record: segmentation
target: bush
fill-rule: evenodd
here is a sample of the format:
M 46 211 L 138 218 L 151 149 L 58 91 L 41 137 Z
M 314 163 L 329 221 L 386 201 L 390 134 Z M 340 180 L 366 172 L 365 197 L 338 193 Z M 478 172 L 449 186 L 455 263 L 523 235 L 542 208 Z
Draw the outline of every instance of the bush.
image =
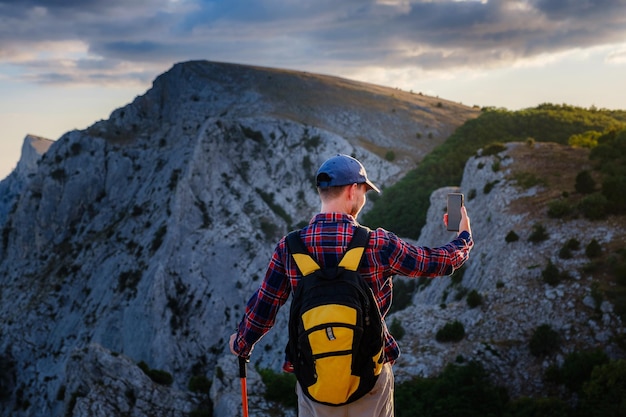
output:
M 484 186 L 483 191 L 484 194 L 489 194 L 495 186 L 496 185 L 499 183 L 499 180 L 496 180 L 489 182 Z
M 297 408 L 297 396 L 295 392 L 296 378 L 293 373 L 282 373 L 278 374 L 270 369 L 257 369 L 266 387 L 264 397 L 267 401 L 271 401 L 279 403 L 287 407 L 293 408 Z
M 575 187 L 576 191 L 582 194 L 588 194 L 592 193 L 595 189 L 596 184 L 589 171 L 583 170 L 577 174 L 575 182 Z
M 511 402 L 507 407 L 507 412 L 505 415 L 508 417 L 568 417 L 572 415 L 571 407 L 567 405 L 564 401 L 558 398 L 542 398 L 536 399 L 524 397 Z
M 552 286 L 557 286 L 560 282 L 560 272 L 557 266 L 552 263 L 552 261 L 549 261 L 548 264 L 541 274 L 544 282 Z
M 551 201 L 548 205 L 548 211 L 547 213 L 549 217 L 554 218 L 562 218 L 566 217 L 570 215 L 574 212 L 574 208 L 568 201 L 561 199 Z
M 533 356 L 540 357 L 546 356 L 551 354 L 558 350 L 560 346 L 560 337 L 558 333 L 552 329 L 551 325 L 543 324 L 534 331 L 529 344 L 530 351 Z
M 606 218 L 608 210 L 608 201 L 606 197 L 601 194 L 595 193 L 585 197 L 584 199 L 579 202 L 578 208 L 585 218 L 592 220 L 601 220 Z
M 398 319 L 394 317 L 391 324 L 389 328 L 390 333 L 393 335 L 396 340 L 401 340 L 405 334 L 405 331 L 401 323 Z
M 209 394 L 212 383 L 206 376 L 203 375 L 199 376 L 192 376 L 188 384 L 188 389 L 193 392 L 200 393 Z
M 468 295 L 467 298 L 467 303 L 470 308 L 474 308 L 482 304 L 482 296 L 475 290 L 471 290 Z
M 143 360 L 137 365 L 152 381 L 158 384 L 169 386 L 173 383 L 173 378 L 171 374 L 163 370 L 151 369 L 149 367 Z
M 580 242 L 575 238 L 570 238 L 566 243 L 567 248 L 571 249 L 572 250 L 579 250 L 580 248 Z
M 585 249 L 585 253 L 588 258 L 595 258 L 599 257 L 602 253 L 602 249 L 600 244 L 599 243 L 596 239 L 592 239 L 592 241 L 587 245 Z
M 196 409 L 198 410 L 193 410 L 189 413 L 189 417 L 212 417 L 213 415 L 212 408 L 211 410 L 207 409 Z
M 549 235 L 547 231 L 543 225 L 539 223 L 535 223 L 532 228 L 532 231 L 528 239 L 531 242 L 536 243 L 547 240 L 549 237 Z
M 564 259 L 571 259 L 573 256 L 571 249 L 569 249 L 565 244 L 559 251 L 559 258 Z
M 411 305 L 413 295 L 417 286 L 417 281 L 413 279 L 394 279 L 392 292 L 393 294 L 392 299 L 393 301 L 388 314 L 395 312 L 400 311 Z
M 436 340 L 443 343 L 448 342 L 457 342 L 463 339 L 465 335 L 464 325 L 460 322 L 455 320 L 454 322 L 446 323 L 442 328 L 437 331 L 436 336 Z
M 583 385 L 581 403 L 581 408 L 587 417 L 625 416 L 626 406 L 626 360 L 617 360 L 594 368 L 589 381 Z
M 609 362 L 609 358 L 603 350 L 595 349 L 597 350 L 570 353 L 565 359 L 557 374 L 558 378 L 556 382 L 563 384 L 572 392 L 579 392 L 582 388 L 584 383 L 590 379 L 593 370 L 596 366 L 600 366 Z
M 602 195 L 611 203 L 606 205 L 611 208 L 610 212 L 616 214 L 624 214 L 626 211 L 626 193 L 622 192 L 626 189 L 626 172 L 622 172 L 621 174 L 616 174 L 604 180 L 602 186 Z
M 509 231 L 505 238 L 505 241 L 508 243 L 514 242 L 519 240 L 519 236 L 512 230 L 510 231 Z
M 506 145 L 502 144 L 504 143 L 495 142 L 488 145 L 483 148 L 482 155 L 483 156 L 497 155 L 497 154 L 506 150 Z
M 457 416 L 469 417 L 502 416 L 508 397 L 505 389 L 495 386 L 490 382 L 487 374 L 480 363 L 472 361 L 465 365 L 449 364 L 437 378 L 423 378 L 417 377 L 412 380 L 397 384 L 395 391 L 395 408 L 397 417 L 434 417 Z

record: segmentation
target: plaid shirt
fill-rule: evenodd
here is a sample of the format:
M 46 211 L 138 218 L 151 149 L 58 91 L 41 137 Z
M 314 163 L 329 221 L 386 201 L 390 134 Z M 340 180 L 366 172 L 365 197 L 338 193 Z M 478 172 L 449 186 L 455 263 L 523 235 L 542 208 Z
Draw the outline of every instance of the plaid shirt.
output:
M 369 243 L 360 267 L 359 272 L 372 288 L 377 303 L 384 319 L 391 305 L 392 291 L 392 276 L 399 275 L 410 277 L 433 277 L 450 275 L 468 259 L 473 243 L 471 236 L 466 232 L 461 233 L 457 238 L 446 245 L 438 248 L 416 246 L 402 240 L 394 234 L 379 227 L 371 232 Z M 279 242 L 272 257 L 263 282 L 247 303 L 245 314 L 239 326 L 234 348 L 241 356 L 248 356 L 253 346 L 274 324 L 279 309 L 287 300 L 290 294 L 297 287 L 300 277 L 296 265 L 288 251 L 285 236 Z M 312 255 L 322 267 L 337 265 L 345 251 L 358 224 L 352 216 L 339 213 L 322 213 L 315 216 L 307 227 L 300 231 L 301 238 Z M 385 350 L 386 362 L 394 362 L 400 354 L 398 344 L 385 327 Z

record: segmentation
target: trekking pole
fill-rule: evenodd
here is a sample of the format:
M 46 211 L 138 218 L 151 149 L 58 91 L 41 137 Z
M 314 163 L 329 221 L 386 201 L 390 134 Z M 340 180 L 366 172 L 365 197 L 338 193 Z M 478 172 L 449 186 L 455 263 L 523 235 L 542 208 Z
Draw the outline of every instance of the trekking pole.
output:
M 239 356 L 239 374 L 241 382 L 242 399 L 243 417 L 248 417 L 248 410 L 247 391 L 247 387 L 246 378 L 247 374 L 246 365 L 249 361 L 249 357 L 243 357 Z

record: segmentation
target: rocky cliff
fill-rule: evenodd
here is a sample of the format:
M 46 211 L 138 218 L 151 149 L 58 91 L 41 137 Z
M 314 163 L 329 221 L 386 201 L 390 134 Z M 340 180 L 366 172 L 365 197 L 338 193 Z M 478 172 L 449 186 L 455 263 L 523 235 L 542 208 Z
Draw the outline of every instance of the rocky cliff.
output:
M 28 149 L 15 172 L 2 182 L 2 207 L 0 253 L 0 364 L 0 416 L 175 416 L 215 406 L 216 415 L 236 415 L 238 398 L 232 388 L 226 340 L 241 316 L 243 306 L 261 278 L 277 238 L 315 214 L 318 204 L 312 179 L 321 162 L 338 151 L 355 155 L 367 166 L 369 175 L 382 186 L 393 183 L 464 121 L 477 115 L 477 110 L 435 98 L 319 75 L 207 62 L 180 63 L 156 79 L 151 90 L 84 131 L 69 131 L 33 159 Z M 283 332 L 271 332 L 256 349 L 255 364 L 276 368 L 280 364 L 284 343 Z M 213 379 L 210 398 L 205 390 L 188 390 L 191 380 Z
M 36 157 L 26 176 L 13 174 L 0 184 L 2 190 L 15 190 L 2 196 L 0 257 L 0 416 L 185 416 L 195 410 L 213 410 L 215 416 L 232 417 L 241 413 L 236 359 L 227 351 L 226 340 L 241 317 L 245 302 L 258 285 L 278 238 L 309 219 L 319 207 L 312 180 L 319 163 L 337 152 L 352 154 L 364 162 L 370 177 L 383 187 L 393 183 L 464 121 L 477 115 L 477 110 L 430 97 L 318 75 L 206 62 L 180 63 L 155 80 L 151 90 L 84 131 L 69 132 Z M 601 222 L 548 220 L 545 214 L 546 186 L 521 187 L 514 173 L 536 156 L 565 160 L 561 150 L 544 144 L 510 144 L 498 155 L 469 157 L 461 185 L 435 191 L 419 244 L 436 246 L 452 238 L 441 223 L 446 193 L 452 189 L 464 191 L 477 243 L 461 279 L 445 277 L 420 283 L 409 306 L 391 315 L 406 332 L 400 343 L 403 354 L 395 367 L 398 383 L 415 375 L 432 376 L 458 357 L 481 360 L 497 382 L 506 386 L 513 395 L 532 395 L 543 391 L 542 372 L 570 350 L 600 346 L 615 357 L 623 354 L 613 340 L 624 329 L 610 302 L 594 295 L 591 277 L 581 268 L 587 261 L 581 250 L 568 260 L 557 255 L 564 242 L 575 236 L 584 245 L 594 238 L 607 247 L 624 239 L 624 224 L 611 219 Z M 256 366 L 280 371 L 286 333 L 273 330 L 257 345 L 249 371 L 250 416 L 294 415 L 265 400 Z M 535 327 L 547 322 L 563 336 L 562 350 L 556 358 L 538 359 L 529 354 L 528 341 Z M 437 329 L 455 319 L 465 326 L 466 337 L 458 343 L 439 343 L 434 339 Z M 540 275 L 549 260 L 571 275 L 556 286 L 545 284 Z M 546 226 L 550 238 L 534 244 L 526 239 L 538 221 Z M 471 308 L 466 295 L 474 290 L 482 296 L 482 305 Z M 521 238 L 513 243 L 504 239 L 511 230 Z M 286 312 L 283 308 L 276 326 L 285 326 Z M 568 164 L 585 164 L 574 154 Z

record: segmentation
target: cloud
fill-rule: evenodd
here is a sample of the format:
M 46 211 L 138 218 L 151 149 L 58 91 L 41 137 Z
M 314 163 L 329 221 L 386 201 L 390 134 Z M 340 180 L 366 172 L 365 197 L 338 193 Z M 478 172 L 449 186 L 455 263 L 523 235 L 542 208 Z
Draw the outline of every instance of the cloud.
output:
M 626 38 L 626 3 L 621 0 L 510 0 L 504 1 L 444 0 L 233 0 L 24 0 L 19 2 L 0 0 L 0 72 L 29 81 L 45 83 L 83 83 L 146 82 L 175 62 L 193 59 L 204 59 L 313 70 L 332 67 L 355 68 L 367 66 L 443 71 L 449 69 L 506 67 L 521 61 L 545 55 L 606 45 L 620 45 Z M 623 63 L 623 52 L 607 59 Z

